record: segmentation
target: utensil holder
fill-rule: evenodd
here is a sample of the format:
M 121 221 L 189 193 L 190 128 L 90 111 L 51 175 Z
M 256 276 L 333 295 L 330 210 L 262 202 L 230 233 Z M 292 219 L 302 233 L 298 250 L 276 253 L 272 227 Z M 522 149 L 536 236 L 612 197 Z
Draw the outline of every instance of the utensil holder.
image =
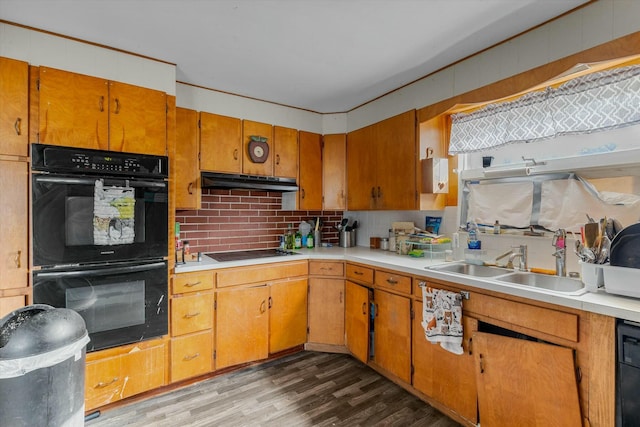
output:
M 318 229 L 319 230 L 314 230 L 314 243 L 315 247 L 321 247 L 322 232 Z
M 356 245 L 356 230 L 346 231 L 345 232 L 344 230 L 339 232 L 339 246 L 342 247 L 346 248 L 351 247 L 355 247 Z

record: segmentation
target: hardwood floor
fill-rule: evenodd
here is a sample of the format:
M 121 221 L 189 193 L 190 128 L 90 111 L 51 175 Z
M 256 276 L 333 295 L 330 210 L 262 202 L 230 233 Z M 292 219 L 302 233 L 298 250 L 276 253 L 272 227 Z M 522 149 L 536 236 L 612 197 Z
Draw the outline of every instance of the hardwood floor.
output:
M 230 427 L 239 426 L 397 426 L 454 427 L 458 424 L 368 367 L 347 355 L 305 351 L 217 377 L 143 401 L 104 412 L 99 418 L 86 422 L 87 427 L 153 426 L 164 427 L 211 426 Z

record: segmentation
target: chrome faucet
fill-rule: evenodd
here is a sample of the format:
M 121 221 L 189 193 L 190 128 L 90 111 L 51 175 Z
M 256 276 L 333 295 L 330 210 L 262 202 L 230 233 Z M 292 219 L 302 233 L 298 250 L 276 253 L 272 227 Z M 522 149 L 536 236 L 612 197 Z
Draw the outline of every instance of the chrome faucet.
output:
M 515 269 L 513 262 L 517 257 L 519 261 L 517 269 L 523 271 L 528 271 L 527 252 L 527 245 L 520 245 L 518 246 L 512 246 L 511 250 L 499 256 L 495 260 L 497 261 L 507 256 L 509 256 L 506 268 Z
M 552 254 L 555 258 L 555 262 L 556 276 L 566 276 L 566 231 L 563 229 L 558 229 L 554 234 L 552 244 L 557 250 Z

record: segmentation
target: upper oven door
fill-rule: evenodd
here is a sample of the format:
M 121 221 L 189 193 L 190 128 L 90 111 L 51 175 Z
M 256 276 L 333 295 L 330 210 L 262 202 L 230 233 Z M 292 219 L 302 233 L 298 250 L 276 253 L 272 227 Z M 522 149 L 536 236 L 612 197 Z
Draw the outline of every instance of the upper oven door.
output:
M 167 182 L 163 180 L 119 179 L 82 176 L 33 173 L 32 178 L 33 236 L 33 265 L 46 267 L 73 264 L 100 263 L 135 259 L 139 260 L 162 258 L 168 256 L 168 195 Z

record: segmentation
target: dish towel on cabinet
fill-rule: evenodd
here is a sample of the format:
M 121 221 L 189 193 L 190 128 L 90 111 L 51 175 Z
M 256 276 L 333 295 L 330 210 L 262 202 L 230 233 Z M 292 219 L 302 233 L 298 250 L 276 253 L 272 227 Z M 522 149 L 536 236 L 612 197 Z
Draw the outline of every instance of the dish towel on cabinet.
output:
M 421 286 L 423 295 L 423 318 L 422 325 L 425 331 L 425 335 L 427 340 L 433 343 L 439 343 L 442 348 L 456 354 L 463 354 L 462 342 L 463 338 L 462 315 L 462 297 L 460 294 L 444 290 L 440 290 L 425 286 Z
M 115 186 L 104 188 L 103 180 L 96 180 L 94 192 L 94 208 L 93 231 L 95 245 L 109 245 L 130 244 L 134 242 L 135 234 L 135 192 L 134 188 L 122 187 Z

